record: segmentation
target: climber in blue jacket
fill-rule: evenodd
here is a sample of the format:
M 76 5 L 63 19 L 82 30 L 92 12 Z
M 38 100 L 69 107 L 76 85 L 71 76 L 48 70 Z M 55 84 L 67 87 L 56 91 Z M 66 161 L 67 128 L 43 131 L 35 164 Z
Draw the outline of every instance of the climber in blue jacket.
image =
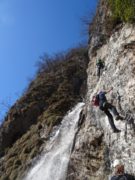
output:
M 116 107 L 112 105 L 112 104 L 108 102 L 106 98 L 106 94 L 112 90 L 114 88 L 109 89 L 111 90 L 105 91 L 100 91 L 98 94 L 99 102 L 99 106 L 100 110 L 102 110 L 107 116 L 111 127 L 114 133 L 117 133 L 121 131 L 115 127 L 117 126 L 115 126 L 112 114 L 109 112 L 111 111 L 115 117 L 116 120 L 123 120 L 123 116 L 122 118 L 117 111 Z
M 135 180 L 135 177 L 129 174 L 125 173 L 124 167 L 123 163 L 119 162 L 121 161 L 117 159 L 114 161 L 113 169 L 114 167 L 115 173 L 114 171 L 114 176 L 111 177 L 111 180 Z

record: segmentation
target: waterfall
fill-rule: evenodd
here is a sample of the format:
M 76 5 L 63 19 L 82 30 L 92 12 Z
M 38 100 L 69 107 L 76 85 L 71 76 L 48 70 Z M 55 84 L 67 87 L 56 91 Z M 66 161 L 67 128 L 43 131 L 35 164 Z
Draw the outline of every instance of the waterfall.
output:
M 75 135 L 75 134 L 77 130 L 77 125 L 79 120 L 79 116 L 83 106 L 84 106 L 84 103 L 78 103 L 76 107 L 63 118 L 61 125 L 57 131 L 56 132 L 54 136 L 50 141 L 48 145 L 49 151 L 45 153 L 44 152 L 40 159 L 40 160 L 36 162 L 36 164 L 28 173 L 25 179 L 26 180 L 65 180 L 66 178 L 68 165 L 72 148 Z

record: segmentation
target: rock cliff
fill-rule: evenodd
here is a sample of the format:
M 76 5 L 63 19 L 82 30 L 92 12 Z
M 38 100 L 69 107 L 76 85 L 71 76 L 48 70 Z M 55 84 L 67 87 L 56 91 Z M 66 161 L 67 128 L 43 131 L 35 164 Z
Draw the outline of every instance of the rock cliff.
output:
M 61 61 L 58 61 L 46 71 L 41 71 L 30 85 L 26 93 L 15 104 L 10 110 L 0 130 L 0 172 L 1 180 L 21 180 L 24 173 L 30 166 L 33 159 L 38 156 L 46 145 L 50 135 L 54 127 L 60 124 L 62 118 L 68 110 L 81 100 L 80 95 L 85 100 L 85 106 L 80 115 L 78 131 L 76 135 L 68 169 L 67 180 L 108 180 L 113 173 L 112 164 L 115 159 L 119 159 L 125 164 L 125 168 L 128 173 L 134 174 L 135 164 L 135 77 L 135 25 L 121 23 L 114 26 L 108 26 L 109 18 L 111 12 L 105 0 L 100 0 L 97 9 L 96 14 L 90 26 L 90 33 L 88 51 L 82 48 L 71 50 L 67 55 L 56 57 Z M 108 101 L 115 105 L 119 112 L 124 118 L 123 122 L 114 120 L 116 127 L 120 129 L 121 133 L 113 133 L 107 118 L 105 114 L 97 107 L 93 107 L 91 102 L 93 95 L 103 89 L 109 89 L 113 86 L 113 91 L 107 94 Z M 105 67 L 99 80 L 97 77 L 96 70 L 96 60 L 100 58 L 104 59 Z M 87 87 L 84 85 L 87 77 Z M 87 68 L 88 59 L 89 57 L 89 63 Z
M 130 24 L 122 24 L 112 31 L 110 35 L 106 38 L 106 42 L 101 43 L 100 38 L 100 34 L 98 33 L 91 37 L 89 47 L 89 58 L 90 60 L 87 71 L 87 84 L 86 105 L 84 111 L 85 117 L 80 129 L 76 138 L 75 145 L 70 161 L 68 175 L 67 179 L 70 180 L 80 179 L 91 180 L 97 180 L 102 179 L 106 180 L 112 175 L 113 171 L 112 164 L 115 159 L 120 159 L 125 165 L 126 172 L 134 174 L 135 166 L 135 26 Z M 114 120 L 116 127 L 122 131 L 119 133 L 113 133 L 109 123 L 106 115 L 97 107 L 93 107 L 91 102 L 93 95 L 101 90 L 110 88 L 113 87 L 112 93 L 108 94 L 107 98 L 109 102 L 113 103 L 124 118 L 123 122 Z M 99 80 L 96 75 L 96 60 L 100 58 L 103 59 L 105 63 L 105 68 Z M 96 11 L 98 11 L 105 7 L 100 4 L 100 8 Z M 101 24 L 104 20 L 102 15 L 100 19 Z

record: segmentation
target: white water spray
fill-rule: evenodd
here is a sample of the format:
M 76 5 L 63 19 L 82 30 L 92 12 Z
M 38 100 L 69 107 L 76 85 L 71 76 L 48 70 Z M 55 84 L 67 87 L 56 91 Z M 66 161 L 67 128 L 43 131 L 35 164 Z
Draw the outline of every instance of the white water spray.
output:
M 80 113 L 84 104 L 85 103 L 79 103 L 74 109 L 65 116 L 60 127 L 56 133 L 53 139 L 54 140 L 50 142 L 49 152 L 44 154 L 34 167 L 32 168 L 25 179 L 26 180 L 65 180 L 66 178 L 67 173 L 67 169 L 74 140 L 75 134 L 77 130 L 77 125 L 79 118 Z

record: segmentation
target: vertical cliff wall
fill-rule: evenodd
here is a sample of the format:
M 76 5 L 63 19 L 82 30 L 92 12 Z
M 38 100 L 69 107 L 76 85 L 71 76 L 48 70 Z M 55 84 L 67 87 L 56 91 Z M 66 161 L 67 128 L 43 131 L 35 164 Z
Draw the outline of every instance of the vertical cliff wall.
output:
M 71 159 L 69 166 L 69 174 L 67 178 L 69 180 L 81 179 L 90 180 L 108 179 L 111 175 L 113 173 L 112 164 L 115 159 L 120 159 L 125 165 L 126 172 L 134 174 L 135 166 L 135 29 L 134 25 L 126 24 L 121 24 L 118 28 L 113 30 L 103 43 L 100 38 L 102 33 L 91 34 L 89 48 L 89 58 L 90 60 L 87 71 L 87 86 L 86 105 L 84 111 L 85 117 L 80 129 L 76 138 L 75 146 L 72 154 Z M 108 89 L 110 88 L 113 87 L 112 93 L 108 94 L 107 97 L 108 101 L 113 103 L 124 118 L 123 122 L 114 120 L 116 127 L 122 131 L 119 133 L 113 133 L 107 118 L 105 114 L 97 107 L 93 107 L 91 103 L 92 97 L 93 95 L 103 89 Z M 99 80 L 96 75 L 96 60 L 100 58 L 105 60 L 105 68 Z M 105 22 L 104 6 L 102 3 L 105 1 L 100 1 L 100 5 L 93 23 L 95 27 L 96 18 L 100 19 L 101 25 Z M 99 12 L 102 11 L 101 17 L 99 17 Z M 98 26 L 98 22 L 96 25 Z

